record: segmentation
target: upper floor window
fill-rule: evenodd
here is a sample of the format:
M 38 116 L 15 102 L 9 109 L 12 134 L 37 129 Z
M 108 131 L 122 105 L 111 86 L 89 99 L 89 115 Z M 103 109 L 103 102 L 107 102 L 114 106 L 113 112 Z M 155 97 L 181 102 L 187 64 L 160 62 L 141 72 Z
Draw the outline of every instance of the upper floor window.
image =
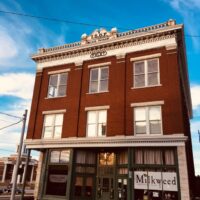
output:
M 160 84 L 159 66 L 159 60 L 157 57 L 156 59 L 152 59 L 140 61 L 134 62 L 134 86 L 135 88 L 142 87 L 155 86 Z
M 108 91 L 108 84 L 109 72 L 108 67 L 102 67 L 100 68 L 95 68 L 90 70 L 90 75 L 89 92 L 91 93 L 95 93 Z
M 61 138 L 62 131 L 63 119 L 63 114 L 47 114 L 49 115 L 45 115 L 44 121 L 43 132 L 43 138 Z
M 161 106 L 147 106 L 143 107 L 135 107 L 134 110 L 134 125 L 135 133 L 136 135 L 155 134 L 160 134 L 162 133 L 162 129 L 161 110 Z
M 106 135 L 106 131 L 107 115 L 107 111 L 105 110 L 99 110 L 97 111 L 88 111 L 87 116 L 87 136 L 89 137 L 104 136 Z
M 48 91 L 48 98 L 57 97 L 61 97 L 66 95 L 67 83 L 67 81 L 68 73 L 61 73 L 59 74 L 54 74 L 50 75 Z

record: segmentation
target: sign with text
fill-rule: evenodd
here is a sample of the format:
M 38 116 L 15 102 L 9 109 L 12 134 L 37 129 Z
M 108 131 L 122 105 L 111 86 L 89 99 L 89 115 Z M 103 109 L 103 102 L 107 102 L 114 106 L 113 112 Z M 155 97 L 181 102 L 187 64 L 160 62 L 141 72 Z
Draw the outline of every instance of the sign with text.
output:
M 175 172 L 159 172 L 135 171 L 134 174 L 134 188 L 137 189 L 144 189 L 166 191 L 177 191 L 177 177 Z

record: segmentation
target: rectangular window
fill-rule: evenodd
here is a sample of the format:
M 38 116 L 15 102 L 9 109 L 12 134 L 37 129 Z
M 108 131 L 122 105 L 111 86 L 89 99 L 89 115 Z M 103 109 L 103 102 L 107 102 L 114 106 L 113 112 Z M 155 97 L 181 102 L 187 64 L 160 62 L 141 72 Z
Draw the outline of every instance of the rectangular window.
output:
M 87 116 L 87 136 L 90 137 L 104 136 L 106 135 L 106 131 L 107 115 L 107 111 L 105 110 L 99 110 L 97 111 L 88 111 Z
M 155 59 L 151 59 L 142 61 L 134 62 L 134 82 L 134 86 L 135 88 L 151 86 L 155 86 L 160 84 L 159 76 L 159 59 L 157 58 Z
M 63 114 L 48 114 L 50 115 L 45 115 L 44 119 L 43 134 L 43 138 L 61 138 L 62 131 L 63 119 Z
M 160 134 L 162 133 L 162 129 L 161 110 L 161 106 L 148 106 L 144 107 L 135 107 L 134 110 L 134 126 L 135 134 L 139 135 L 152 134 Z
M 56 74 L 50 75 L 48 91 L 47 97 L 50 98 L 57 97 L 61 97 L 66 95 L 67 83 L 67 81 L 68 73 L 63 73 L 59 74 Z
M 69 170 L 70 150 L 66 150 L 68 149 L 64 150 L 54 150 L 50 151 L 49 157 L 50 157 L 48 164 L 47 170 L 46 191 L 46 195 L 66 196 Z
M 90 70 L 90 77 L 89 92 L 91 93 L 95 93 L 108 91 L 108 80 L 109 72 L 108 67 L 102 67 L 100 68 L 95 68 Z
M 175 165 L 175 159 L 174 150 L 172 149 L 168 149 L 146 148 L 138 148 L 136 149 L 135 150 L 135 164 L 139 164 L 158 165 Z

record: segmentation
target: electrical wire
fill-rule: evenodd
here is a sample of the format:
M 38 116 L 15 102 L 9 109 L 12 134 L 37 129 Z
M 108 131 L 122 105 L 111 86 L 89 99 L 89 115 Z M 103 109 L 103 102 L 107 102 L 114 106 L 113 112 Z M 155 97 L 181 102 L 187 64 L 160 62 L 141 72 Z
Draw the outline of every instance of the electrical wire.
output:
M 62 23 L 73 24 L 85 26 L 97 27 L 112 28 L 115 26 L 101 25 L 97 24 L 93 24 L 81 22 L 74 21 L 62 19 L 56 18 L 51 18 L 42 16 L 38 16 L 24 13 L 15 12 L 0 10 L 1 13 L 7 14 L 20 16 L 25 17 L 40 19 L 50 21 L 58 22 Z M 200 38 L 200 35 L 192 35 L 186 34 L 183 36 L 188 37 L 193 37 Z M 127 30 L 132 30 L 132 28 L 118 27 L 119 30 L 124 30 L 129 31 Z M 152 31 L 147 31 L 150 32 Z
M 6 11 L 0 10 L 1 13 L 16 15 L 25 17 L 34 18 L 50 21 L 52 21 L 64 23 L 73 24 L 87 26 L 98 27 L 113 28 L 113 26 L 103 25 L 94 24 L 79 22 L 67 20 L 55 18 L 52 18 L 40 16 L 33 15 L 22 13 L 16 12 Z M 126 28 L 121 27 L 118 27 L 118 29 L 125 30 L 131 30 Z
M 21 117 L 10 114 L 2 112 L 0 112 L 0 114 L 6 115 L 10 117 L 21 119 L 23 118 Z
M 4 127 L 0 128 L 0 130 L 2 130 L 6 128 L 10 127 L 19 123 L 24 120 L 22 118 L 21 120 L 17 122 Z

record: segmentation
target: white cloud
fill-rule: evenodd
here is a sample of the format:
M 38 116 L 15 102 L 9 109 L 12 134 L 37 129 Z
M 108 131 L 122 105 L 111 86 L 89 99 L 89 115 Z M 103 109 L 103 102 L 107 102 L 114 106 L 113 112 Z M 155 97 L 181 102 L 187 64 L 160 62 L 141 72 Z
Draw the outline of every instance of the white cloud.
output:
M 199 35 L 200 29 L 199 23 L 200 19 L 199 17 L 200 5 L 200 0 L 162 0 L 167 3 L 183 17 L 184 23 L 186 30 L 187 35 L 194 36 L 195 36 Z M 197 37 L 191 37 L 192 42 L 195 49 L 198 50 L 200 49 L 200 39 Z
M 0 75 L 0 95 L 10 95 L 18 97 L 25 99 L 29 99 L 32 97 L 33 87 L 34 83 L 35 75 L 30 73 L 7 73 Z
M 191 87 L 191 91 L 192 103 L 194 109 L 198 107 L 199 105 L 200 107 L 200 85 L 194 85 Z

